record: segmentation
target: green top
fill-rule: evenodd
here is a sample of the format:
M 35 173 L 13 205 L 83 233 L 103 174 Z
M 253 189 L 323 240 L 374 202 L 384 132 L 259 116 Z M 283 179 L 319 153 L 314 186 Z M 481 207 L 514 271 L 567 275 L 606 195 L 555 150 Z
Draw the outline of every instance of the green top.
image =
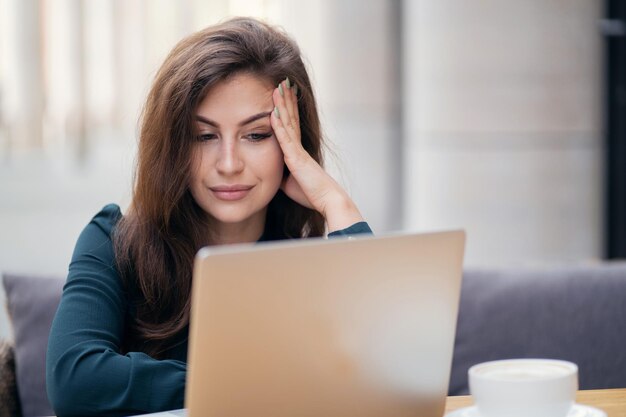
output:
M 183 408 L 186 373 L 187 345 L 186 341 L 167 353 L 168 360 L 157 360 L 141 352 L 120 353 L 126 323 L 131 313 L 129 296 L 124 288 L 114 260 L 114 251 L 111 237 L 113 229 L 122 216 L 119 206 L 111 204 L 104 207 L 83 230 L 76 245 L 69 268 L 68 276 L 50 334 L 46 362 L 46 379 L 48 396 L 52 406 L 58 416 L 88 416 L 93 415 L 122 416 Z M 330 236 L 372 233 L 366 222 L 359 222 L 345 229 L 331 233 Z

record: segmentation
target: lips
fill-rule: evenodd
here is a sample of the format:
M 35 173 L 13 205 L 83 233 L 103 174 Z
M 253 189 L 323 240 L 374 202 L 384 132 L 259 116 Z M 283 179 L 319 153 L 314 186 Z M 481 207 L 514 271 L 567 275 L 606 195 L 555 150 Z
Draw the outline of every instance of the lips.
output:
M 208 187 L 218 199 L 226 201 L 234 201 L 239 200 L 245 197 L 250 191 L 254 186 L 242 185 L 218 185 L 220 186 Z

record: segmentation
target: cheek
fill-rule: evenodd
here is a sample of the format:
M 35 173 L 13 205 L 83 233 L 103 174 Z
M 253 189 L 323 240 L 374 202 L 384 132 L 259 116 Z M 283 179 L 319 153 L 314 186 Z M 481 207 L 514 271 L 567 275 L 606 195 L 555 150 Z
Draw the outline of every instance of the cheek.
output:
M 282 179 L 284 167 L 284 158 L 280 146 L 276 140 L 268 140 L 260 145 L 256 145 L 246 148 L 246 166 L 254 176 L 266 183 L 266 185 L 278 188 Z
M 270 177 L 279 184 L 282 179 L 284 170 L 284 158 L 283 153 L 277 141 L 274 141 L 270 144 L 272 145 L 266 152 L 264 157 L 265 163 L 265 173 L 267 177 Z

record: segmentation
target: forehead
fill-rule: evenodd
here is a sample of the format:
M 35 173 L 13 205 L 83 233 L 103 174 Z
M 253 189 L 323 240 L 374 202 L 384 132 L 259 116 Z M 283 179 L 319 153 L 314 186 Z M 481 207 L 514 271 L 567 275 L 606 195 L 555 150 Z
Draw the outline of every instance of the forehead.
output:
M 228 78 L 211 87 L 198 106 L 197 114 L 222 123 L 237 122 L 259 112 L 273 110 L 273 103 L 272 94 L 274 87 L 269 80 L 250 73 L 241 73 Z

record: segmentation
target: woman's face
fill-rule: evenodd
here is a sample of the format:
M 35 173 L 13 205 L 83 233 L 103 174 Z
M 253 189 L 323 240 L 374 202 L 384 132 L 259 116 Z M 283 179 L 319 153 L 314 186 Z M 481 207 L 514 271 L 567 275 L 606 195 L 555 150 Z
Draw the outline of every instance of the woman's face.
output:
M 210 217 L 215 226 L 238 224 L 247 228 L 252 223 L 257 226 L 264 224 L 267 206 L 278 190 L 282 180 L 284 163 L 283 154 L 271 127 L 269 114 L 273 109 L 272 91 L 275 87 L 267 81 L 252 74 L 243 73 L 234 76 L 212 87 L 197 109 L 196 118 L 198 137 L 191 174 L 190 190 L 196 202 Z

